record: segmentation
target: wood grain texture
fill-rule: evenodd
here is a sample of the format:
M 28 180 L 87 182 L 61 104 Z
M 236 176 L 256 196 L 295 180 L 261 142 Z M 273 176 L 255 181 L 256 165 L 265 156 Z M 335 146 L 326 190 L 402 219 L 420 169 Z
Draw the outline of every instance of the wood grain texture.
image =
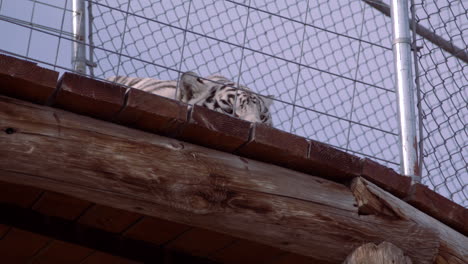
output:
M 405 201 L 424 212 L 438 219 L 442 222 L 459 231 L 466 236 L 468 236 L 468 208 L 465 208 L 429 189 L 427 186 L 417 183 L 412 186 L 410 195 L 404 199 Z
M 113 233 L 120 233 L 127 229 L 131 224 L 138 220 L 141 216 L 139 214 L 111 207 L 99 205 L 94 205 L 85 212 L 77 221 L 78 223 L 82 224 L 102 230 Z
M 410 221 L 421 226 L 424 226 L 432 230 L 439 238 L 440 246 L 437 252 L 437 261 L 434 263 L 467 263 L 468 259 L 468 238 L 462 234 L 456 231 L 435 219 L 418 210 L 372 183 L 362 178 L 356 178 L 352 185 L 355 192 L 363 193 L 367 192 L 367 195 L 356 195 L 357 198 L 369 196 L 374 196 L 374 199 L 378 199 L 385 204 L 385 211 L 392 211 L 394 215 L 398 215 L 401 220 Z M 416 263 L 418 263 L 417 259 L 411 258 Z
M 136 223 L 125 232 L 125 237 L 149 242 L 155 245 L 161 245 L 173 240 L 183 233 L 190 229 L 190 227 L 186 225 L 152 217 L 144 217 Z
M 0 261 L 3 263 L 25 263 L 40 251 L 51 239 L 37 234 L 14 228 L 12 228 L 0 241 Z
M 106 253 L 100 252 L 99 253 L 98 251 L 88 257 L 83 261 L 79 264 L 108 264 L 106 263 L 113 264 L 141 264 L 141 262 L 139 262 L 112 255 Z
M 356 249 L 345 261 L 343 264 L 413 264 L 410 258 L 406 256 L 402 250 L 390 243 L 386 242 L 382 242 L 378 246 L 372 243 L 365 244 Z
M 55 96 L 51 102 L 54 106 L 74 112 L 105 120 L 109 120 L 113 119 L 124 105 L 125 95 L 127 88 L 114 84 L 103 82 L 80 75 L 67 72 L 59 79 L 58 89 Z
M 253 126 L 249 142 L 235 152 L 243 156 L 280 165 L 289 168 L 301 171 L 307 171 L 309 166 L 307 161 L 309 143 L 306 139 L 277 129 L 267 125 L 257 123 Z
M 193 228 L 182 234 L 175 239 L 169 242 L 166 246 L 168 248 L 184 252 L 189 252 L 194 255 L 199 256 L 207 257 L 220 250 L 232 244 L 235 239 L 230 236 L 204 229 L 198 228 Z
M 57 86 L 58 72 L 47 69 L 37 66 L 36 63 L 19 59 L 2 54 L 0 54 L 0 94 L 22 99 L 41 104 L 45 104 L 47 100 L 52 94 Z
M 357 176 L 360 176 L 362 168 L 361 159 L 358 157 L 337 149 L 331 146 L 318 141 L 310 140 L 309 143 L 308 168 L 308 172 L 315 175 L 319 175 L 336 180 L 346 181 L 352 179 Z
M 80 264 L 88 256 L 94 251 L 91 249 L 57 240 L 55 240 L 48 245 L 48 246 L 43 248 L 29 263 L 34 264 Z
M 130 89 L 128 93 L 128 98 L 125 106 L 116 118 L 116 121 L 122 124 L 158 134 L 173 136 L 179 132 L 183 124 L 187 123 L 188 109 L 188 105 L 184 103 L 146 92 L 136 89 Z
M 35 187 L 8 183 L 0 181 L 0 203 L 10 204 L 19 206 L 24 208 L 28 208 L 33 205 L 43 192 L 43 191 Z M 0 133 L 4 133 L 1 130 Z M 1 151 L 1 146 L 0 149 Z
M 9 230 L 18 229 L 31 232 L 42 237 L 46 237 L 50 239 L 63 241 L 75 245 L 95 250 L 145 263 L 162 263 L 169 252 L 161 247 L 155 244 L 133 239 L 114 233 L 109 232 L 84 225 L 74 221 L 67 220 L 57 217 L 45 215 L 33 210 L 21 208 L 17 206 L 2 204 L 0 202 L 0 223 L 5 224 L 0 226 L 0 235 L 3 227 L 6 230 L 2 233 L 8 234 Z M 185 262 L 173 262 L 176 263 L 207 263 L 207 259 L 198 258 L 184 253 L 176 252 L 170 252 L 170 258 L 185 259 Z M 34 259 L 38 258 L 53 245 L 47 243 L 34 254 Z M 13 241 L 7 243 L 7 248 L 18 252 L 31 246 L 29 244 L 22 246 L 19 244 L 14 245 L 22 248 L 16 250 L 8 244 Z M 0 263 L 17 263 L 5 261 L 0 253 Z M 0 236 L 0 247 L 4 237 Z M 26 238 L 23 243 L 31 243 Z M 31 242 L 35 241 L 33 236 Z
M 251 124 L 250 122 L 229 116 L 198 105 L 194 105 L 188 122 L 177 137 L 181 139 L 214 149 L 230 152 L 232 152 L 248 141 Z
M 274 264 L 324 264 L 331 263 L 323 260 L 321 261 L 312 258 L 303 256 L 297 254 L 290 253 L 277 257 L 279 258 L 269 263 Z
M 51 192 L 45 192 L 36 202 L 33 206 L 32 209 L 46 215 L 55 216 L 63 218 L 69 220 L 74 220 L 92 204 L 87 201 L 82 200 L 62 194 Z
M 371 181 L 400 198 L 406 197 L 409 193 L 411 185 L 411 177 L 403 176 L 399 174 L 392 169 L 384 166 L 370 159 L 364 158 L 362 164 L 362 177 L 366 178 L 366 179 Z
M 386 202 L 370 192 L 365 184 L 362 184 L 362 181 L 357 180 L 353 180 L 350 187 L 352 191 L 356 198 L 359 213 L 363 215 L 383 215 L 388 218 L 398 219 L 403 217 L 397 213 L 399 212 L 394 211 L 393 208 L 385 203 Z
M 248 264 L 267 263 L 271 263 L 280 256 L 285 254 L 285 252 L 273 247 L 249 241 L 243 240 L 239 240 L 235 242 L 211 255 L 210 258 L 218 262 L 225 264 L 235 264 L 242 263 Z
M 231 235 L 332 263 L 340 263 L 358 246 L 368 242 L 377 243 L 386 240 L 401 248 L 418 263 L 430 263 L 439 244 L 438 237 L 426 227 L 412 221 L 388 219 L 380 216 L 358 214 L 354 196 L 347 187 L 327 180 L 226 153 L 88 118 L 56 109 L 35 105 L 9 98 L 0 97 L 0 127 L 14 127 L 16 132 L 12 134 L 0 133 L 1 148 L 0 155 L 0 180 L 35 186 L 71 195 L 86 200 L 97 203 Z

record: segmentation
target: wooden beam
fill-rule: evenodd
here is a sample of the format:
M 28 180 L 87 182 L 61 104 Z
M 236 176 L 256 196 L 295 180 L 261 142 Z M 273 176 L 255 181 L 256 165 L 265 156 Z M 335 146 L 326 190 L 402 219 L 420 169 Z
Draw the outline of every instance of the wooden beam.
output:
M 149 242 L 133 239 L 122 235 L 118 233 L 110 232 L 71 220 L 64 219 L 59 217 L 45 215 L 36 211 L 17 206 L 0 203 L 0 209 L 2 213 L 0 216 L 0 223 L 26 231 L 33 232 L 35 237 L 41 238 L 45 241 L 38 246 L 43 247 L 45 242 L 51 238 L 81 246 L 89 249 L 94 249 L 114 255 L 146 263 L 167 263 L 163 261 L 169 256 L 172 256 L 174 264 L 185 263 L 212 264 L 218 263 L 208 259 L 189 255 L 185 253 L 174 251 Z M 24 245 L 14 245 L 16 247 L 30 247 L 35 244 L 30 242 L 31 238 L 21 241 Z M 29 263 L 27 258 L 24 262 L 18 262 L 18 256 L 10 261 L 2 262 L 3 263 Z M 5 261 L 4 256 L 0 254 L 0 261 Z M 15 251 L 14 247 L 8 246 L 9 249 Z M 35 248 L 34 252 L 39 251 Z M 105 262 L 108 263 L 116 263 L 114 262 Z
M 374 184 L 362 178 L 355 178 L 352 183 L 351 188 L 356 197 L 360 212 L 364 211 L 368 214 L 375 215 L 385 215 L 406 221 L 410 221 L 421 226 L 427 227 L 439 235 L 440 242 L 440 246 L 435 263 L 467 263 L 468 257 L 468 238 L 435 219 L 416 209 L 410 205 L 378 187 Z
M 352 192 L 343 185 L 280 167 L 248 159 L 179 141 L 135 130 L 52 108 L 32 104 L 6 97 L 0 97 L 0 129 L 5 132 L 0 134 L 0 180 L 34 186 L 70 195 L 93 202 L 189 225 L 204 228 L 261 243 L 310 257 L 326 263 L 340 263 L 356 248 L 364 243 L 391 242 L 400 248 L 417 263 L 431 263 L 439 248 L 439 236 L 430 227 L 405 219 L 397 219 L 383 215 L 359 215 Z

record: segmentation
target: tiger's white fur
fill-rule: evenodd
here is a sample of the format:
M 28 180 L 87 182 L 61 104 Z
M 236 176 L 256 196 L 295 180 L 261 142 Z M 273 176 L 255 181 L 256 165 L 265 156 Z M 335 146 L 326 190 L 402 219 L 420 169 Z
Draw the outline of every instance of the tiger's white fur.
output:
M 271 115 L 269 109 L 272 102 L 271 96 L 266 97 L 256 95 L 248 88 L 231 81 L 225 77 L 220 75 L 212 75 L 205 78 L 200 78 L 195 72 L 187 72 L 181 75 L 180 81 L 166 81 L 148 78 L 117 76 L 107 78 L 107 80 L 166 97 L 179 100 L 186 103 L 194 105 L 200 105 L 212 110 L 231 115 L 247 121 L 267 124 L 272 125 Z M 177 93 L 177 83 L 179 88 Z M 242 89 L 232 88 L 238 87 Z

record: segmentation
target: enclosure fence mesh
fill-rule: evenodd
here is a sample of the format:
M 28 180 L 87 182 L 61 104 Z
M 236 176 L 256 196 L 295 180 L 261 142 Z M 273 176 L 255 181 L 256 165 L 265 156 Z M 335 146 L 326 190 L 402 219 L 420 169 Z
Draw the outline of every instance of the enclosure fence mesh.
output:
M 419 76 L 421 91 L 422 122 L 424 135 L 423 139 L 424 145 L 423 153 L 424 157 L 424 174 L 423 183 L 431 187 L 435 190 L 466 207 L 468 206 L 468 174 L 467 169 L 468 147 L 468 133 L 467 129 L 468 109 L 468 1 L 447 0 L 445 1 L 422 1 L 414 5 L 417 23 L 433 32 L 447 42 L 447 46 L 456 51 L 448 52 L 432 42 L 419 36 L 416 38 L 421 48 L 418 54 Z
M 389 2 L 378 0 L 319 0 L 313 1 L 235 0 L 160 0 L 87 0 L 87 25 L 88 75 L 101 79 L 117 75 L 148 77 L 164 80 L 177 80 L 182 72 L 193 71 L 202 76 L 220 74 L 263 95 L 273 95 L 275 99 L 272 108 L 273 127 L 328 144 L 359 156 L 371 158 L 398 171 L 399 161 L 397 106 L 394 78 L 391 21 L 387 14 Z M 468 207 L 468 178 L 466 169 L 467 143 L 467 62 L 417 34 L 417 45 L 422 46 L 417 52 L 418 79 L 421 95 L 423 158 L 422 183 L 463 206 Z M 71 24 L 73 12 L 71 1 L 0 0 L 0 28 L 4 36 L 14 36 L 0 42 L 0 52 L 35 61 L 41 65 L 60 71 L 72 71 L 71 58 L 73 37 Z M 466 37 L 468 28 L 466 4 L 459 0 L 415 1 L 416 24 L 424 27 L 460 50 L 466 52 Z

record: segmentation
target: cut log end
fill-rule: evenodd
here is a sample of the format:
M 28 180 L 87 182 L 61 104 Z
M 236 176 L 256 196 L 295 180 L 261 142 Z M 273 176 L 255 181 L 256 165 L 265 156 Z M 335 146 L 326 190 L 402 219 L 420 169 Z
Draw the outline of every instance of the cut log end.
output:
M 401 249 L 392 244 L 388 242 L 383 242 L 377 246 L 372 243 L 365 244 L 356 249 L 352 254 L 347 257 L 343 264 L 412 264 L 411 258 L 407 257 Z
M 367 188 L 365 183 L 363 179 L 358 177 L 353 180 L 351 184 L 351 190 L 356 199 L 359 214 L 364 215 L 380 215 L 385 217 L 388 219 L 404 219 L 404 216 L 400 215 L 397 211 L 393 210 L 391 206 L 387 205 L 386 202 L 370 192 Z

